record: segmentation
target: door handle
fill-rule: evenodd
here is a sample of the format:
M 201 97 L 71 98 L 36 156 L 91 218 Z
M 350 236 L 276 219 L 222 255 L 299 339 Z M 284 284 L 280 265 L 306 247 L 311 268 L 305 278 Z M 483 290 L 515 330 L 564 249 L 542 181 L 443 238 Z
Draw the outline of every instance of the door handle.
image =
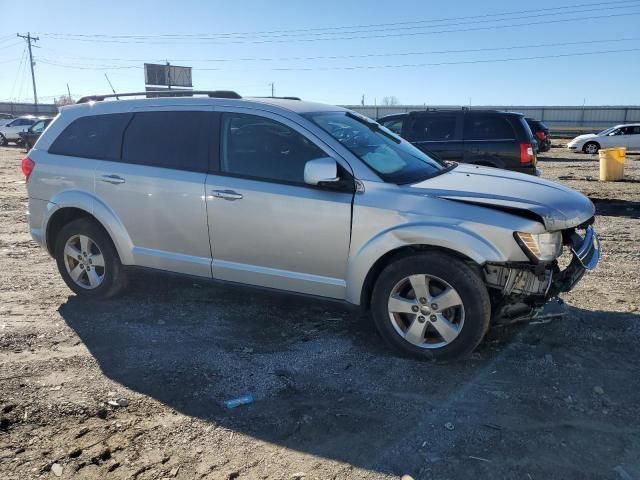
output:
M 101 177 L 101 181 L 112 184 L 120 184 L 125 183 L 125 179 L 117 175 L 104 175 Z
M 214 198 L 219 198 L 231 201 L 238 200 L 243 198 L 243 195 L 232 190 L 212 190 L 212 194 Z

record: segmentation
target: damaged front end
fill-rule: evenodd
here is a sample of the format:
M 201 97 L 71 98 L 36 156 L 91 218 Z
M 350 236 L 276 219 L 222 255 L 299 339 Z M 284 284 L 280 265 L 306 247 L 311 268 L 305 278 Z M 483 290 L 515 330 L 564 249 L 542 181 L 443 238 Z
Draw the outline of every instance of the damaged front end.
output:
M 600 256 L 600 247 L 598 237 L 591 224 L 584 224 L 575 228 L 564 230 L 562 234 L 564 247 L 568 247 L 571 257 L 565 262 L 566 267 L 561 269 L 559 260 L 564 258 L 558 258 L 552 261 L 535 263 L 531 262 L 486 263 L 483 271 L 486 284 L 489 288 L 492 304 L 492 321 L 496 324 L 505 324 L 526 321 L 544 321 L 563 314 L 562 303 L 557 297 L 560 293 L 572 290 L 587 270 L 592 270 L 597 266 Z

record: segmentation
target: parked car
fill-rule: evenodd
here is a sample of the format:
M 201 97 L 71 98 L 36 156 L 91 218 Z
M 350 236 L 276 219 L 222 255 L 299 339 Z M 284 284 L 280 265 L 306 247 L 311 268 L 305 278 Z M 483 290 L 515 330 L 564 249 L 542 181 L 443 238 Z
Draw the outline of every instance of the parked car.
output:
M 368 310 L 380 334 L 401 352 L 422 358 L 456 358 L 470 353 L 483 338 L 491 322 L 510 321 L 540 309 L 548 299 L 573 288 L 585 271 L 597 265 L 600 248 L 592 225 L 595 208 L 587 197 L 565 186 L 531 176 L 473 165 L 441 164 L 370 119 L 343 108 L 304 101 L 269 98 L 243 98 L 230 92 L 195 93 L 193 97 L 122 100 L 139 94 L 119 94 L 121 101 L 105 101 L 112 95 L 81 98 L 81 104 L 63 108 L 22 162 L 29 197 L 28 216 L 31 236 L 54 257 L 63 280 L 76 294 L 89 298 L 109 297 L 125 289 L 128 269 L 134 266 L 329 298 Z M 571 261 L 562 271 L 557 260 L 564 249 Z
M 522 114 L 493 110 L 471 110 L 465 108 L 456 110 L 446 109 L 434 109 L 386 116 L 378 120 L 380 124 L 404 138 L 429 155 L 434 155 L 440 159 L 485 166 L 496 167 L 529 174 L 538 174 L 533 135 Z
M 19 117 L 0 127 L 0 146 L 3 146 L 10 142 L 21 143 L 21 139 L 19 133 L 25 130 L 36 122 L 40 118 L 29 115 Z
M 568 148 L 575 151 L 581 151 L 585 153 L 592 154 L 598 153 L 601 148 L 625 147 L 629 150 L 640 150 L 640 124 L 625 124 L 608 128 L 596 134 L 587 134 L 578 136 L 568 143 Z
M 525 118 L 525 120 L 529 126 L 532 132 L 537 143 L 538 148 L 538 152 L 544 152 L 549 151 L 551 147 L 550 132 L 548 127 L 541 121 L 530 118 Z
M 40 136 L 52 120 L 51 118 L 45 118 L 37 121 L 26 130 L 22 132 L 19 132 L 19 135 L 27 150 L 27 151 L 31 149 L 35 144 L 35 143 Z
M 6 125 L 6 124 L 10 122 L 15 118 L 14 115 L 13 115 L 9 113 L 0 113 L 0 126 Z

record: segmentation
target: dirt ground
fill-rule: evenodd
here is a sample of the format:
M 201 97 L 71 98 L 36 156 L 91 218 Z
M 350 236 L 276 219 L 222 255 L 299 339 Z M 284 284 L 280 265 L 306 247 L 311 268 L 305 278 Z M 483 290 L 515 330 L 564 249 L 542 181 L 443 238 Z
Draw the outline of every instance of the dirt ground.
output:
M 569 304 L 567 317 L 550 323 L 494 329 L 471 359 L 442 366 L 398 357 L 383 344 L 366 318 L 359 318 L 340 305 L 157 275 L 135 275 L 130 293 L 116 300 L 92 303 L 78 299 L 64 285 L 51 258 L 30 239 L 26 223 L 26 191 L 19 165 L 23 151 L 10 147 L 0 149 L 0 479 L 42 478 L 125 479 L 396 479 L 405 473 L 419 479 L 488 478 L 515 479 L 640 479 L 640 245 L 640 155 L 628 156 L 625 183 L 599 183 L 597 157 L 571 153 L 560 147 L 540 156 L 542 175 L 587 193 L 596 204 L 603 254 L 600 266 L 563 299 Z M 222 401 L 251 393 L 255 402 L 229 411 Z M 108 402 L 120 399 L 125 406 L 111 406 Z

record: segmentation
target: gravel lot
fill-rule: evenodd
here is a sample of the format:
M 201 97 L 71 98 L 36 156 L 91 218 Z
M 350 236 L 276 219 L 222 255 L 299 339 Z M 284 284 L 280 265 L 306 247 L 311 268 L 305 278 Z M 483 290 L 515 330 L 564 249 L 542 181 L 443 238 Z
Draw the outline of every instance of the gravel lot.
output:
M 99 304 L 77 299 L 64 285 L 51 258 L 31 241 L 25 221 L 26 193 L 19 163 L 24 154 L 21 149 L 0 147 L 0 479 L 58 478 L 217 479 L 396 479 L 405 473 L 417 478 L 597 479 L 640 479 L 640 274 L 640 155 L 628 156 L 626 182 L 599 183 L 597 158 L 557 148 L 539 157 L 544 176 L 583 191 L 596 203 L 603 253 L 602 264 L 563 299 L 569 304 L 567 317 L 550 323 L 494 329 L 472 359 L 442 366 L 398 357 L 385 347 L 366 318 L 358 318 L 340 305 L 158 275 L 137 275 L 127 296 Z M 228 411 L 221 402 L 250 392 L 256 402 Z M 111 406 L 108 402 L 120 399 L 125 406 Z

